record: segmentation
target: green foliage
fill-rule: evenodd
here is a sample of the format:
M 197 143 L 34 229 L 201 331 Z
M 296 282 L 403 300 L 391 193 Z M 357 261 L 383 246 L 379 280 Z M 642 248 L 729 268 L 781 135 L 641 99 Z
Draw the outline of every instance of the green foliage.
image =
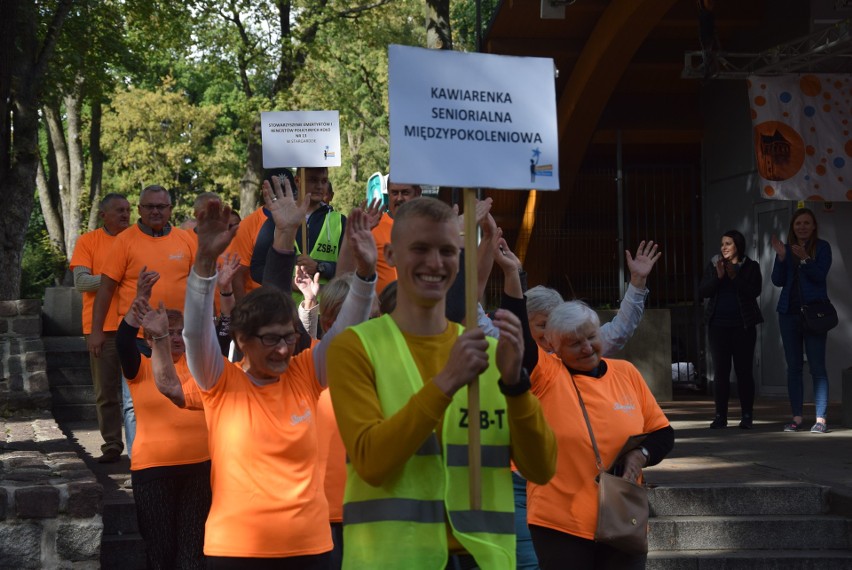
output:
M 39 202 L 35 200 L 34 206 L 27 231 L 21 266 L 22 271 L 21 280 L 20 299 L 43 299 L 45 288 L 58 284 L 67 268 L 66 260 L 64 256 L 57 248 L 52 245 L 48 236 Z
M 424 45 L 425 29 L 423 25 L 423 4 L 421 0 L 403 0 L 360 14 L 357 18 L 336 20 L 323 26 L 312 45 L 304 69 L 293 85 L 292 96 L 294 108 L 308 110 L 327 109 L 340 111 L 342 157 L 341 168 L 331 169 L 330 176 L 335 190 L 334 207 L 344 213 L 364 201 L 367 178 L 377 170 L 387 174 L 389 162 L 389 147 L 387 85 L 388 81 L 387 48 L 389 44 Z
M 131 88 L 117 92 L 103 118 L 103 147 L 109 158 L 105 171 L 111 190 L 135 197 L 145 185 L 159 184 L 172 191 L 174 200 L 173 221 L 179 221 L 191 215 L 191 205 L 197 194 L 204 191 L 219 191 L 227 201 L 235 181 L 227 175 L 236 164 L 226 142 L 213 140 L 212 136 L 220 109 L 215 105 L 192 105 L 184 94 L 174 89 L 174 79 L 166 77 L 156 90 Z M 222 184 L 217 186 L 217 178 Z

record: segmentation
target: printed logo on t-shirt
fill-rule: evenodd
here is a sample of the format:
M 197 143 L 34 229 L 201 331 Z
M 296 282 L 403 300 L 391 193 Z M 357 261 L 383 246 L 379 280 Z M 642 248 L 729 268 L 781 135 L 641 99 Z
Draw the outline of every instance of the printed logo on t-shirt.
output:
M 292 414 L 291 417 L 290 422 L 292 426 L 296 426 L 300 423 L 311 420 L 312 414 L 310 408 L 304 400 L 299 403 L 303 407 L 304 411 L 301 415 L 296 414 Z
M 173 253 L 169 255 L 169 259 L 172 260 L 182 260 L 184 257 L 184 252 L 176 252 L 178 253 Z
M 629 403 L 623 404 L 615 401 L 614 406 L 614 410 L 619 411 L 623 411 L 629 413 L 636 409 L 635 405 Z

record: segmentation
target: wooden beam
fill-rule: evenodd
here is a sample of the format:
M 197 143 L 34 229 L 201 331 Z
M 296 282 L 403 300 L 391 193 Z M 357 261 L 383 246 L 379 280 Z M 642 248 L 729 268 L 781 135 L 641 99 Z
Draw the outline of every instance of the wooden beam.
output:
M 564 88 L 559 96 L 557 112 L 560 147 L 560 192 L 545 192 L 537 198 L 536 211 L 563 212 L 567 206 L 569 193 L 581 165 L 603 109 L 631 60 L 645 39 L 677 0 L 616 0 L 609 3 L 594 28 Z M 548 258 L 541 262 L 527 265 L 530 285 L 547 283 L 549 268 L 557 266 L 552 247 L 548 252 L 542 243 L 541 232 L 533 232 L 529 248 Z

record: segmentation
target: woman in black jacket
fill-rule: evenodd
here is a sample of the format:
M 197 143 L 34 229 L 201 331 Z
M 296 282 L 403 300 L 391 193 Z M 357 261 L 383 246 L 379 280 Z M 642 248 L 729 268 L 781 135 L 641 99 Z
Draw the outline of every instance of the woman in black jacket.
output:
M 746 249 L 744 236 L 738 230 L 729 230 L 722 235 L 720 255 L 714 256 L 706 270 L 699 288 L 702 297 L 709 298 L 705 312 L 710 348 L 715 367 L 715 417 L 710 427 L 714 429 L 726 428 L 730 380 L 731 362 L 736 372 L 739 396 L 742 412 L 740 428 L 751 429 L 753 422 L 753 408 L 755 389 L 752 367 L 756 340 L 756 325 L 764 322 L 756 298 L 761 293 L 762 279 L 759 264 L 745 256 Z

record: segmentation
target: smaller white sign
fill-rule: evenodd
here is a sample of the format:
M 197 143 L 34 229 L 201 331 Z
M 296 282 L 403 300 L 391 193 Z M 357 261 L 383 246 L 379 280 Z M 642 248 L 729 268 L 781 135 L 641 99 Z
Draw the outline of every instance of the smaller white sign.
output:
M 291 167 L 336 167 L 341 165 L 339 126 L 339 111 L 279 111 L 261 112 L 263 163 L 264 168 Z

